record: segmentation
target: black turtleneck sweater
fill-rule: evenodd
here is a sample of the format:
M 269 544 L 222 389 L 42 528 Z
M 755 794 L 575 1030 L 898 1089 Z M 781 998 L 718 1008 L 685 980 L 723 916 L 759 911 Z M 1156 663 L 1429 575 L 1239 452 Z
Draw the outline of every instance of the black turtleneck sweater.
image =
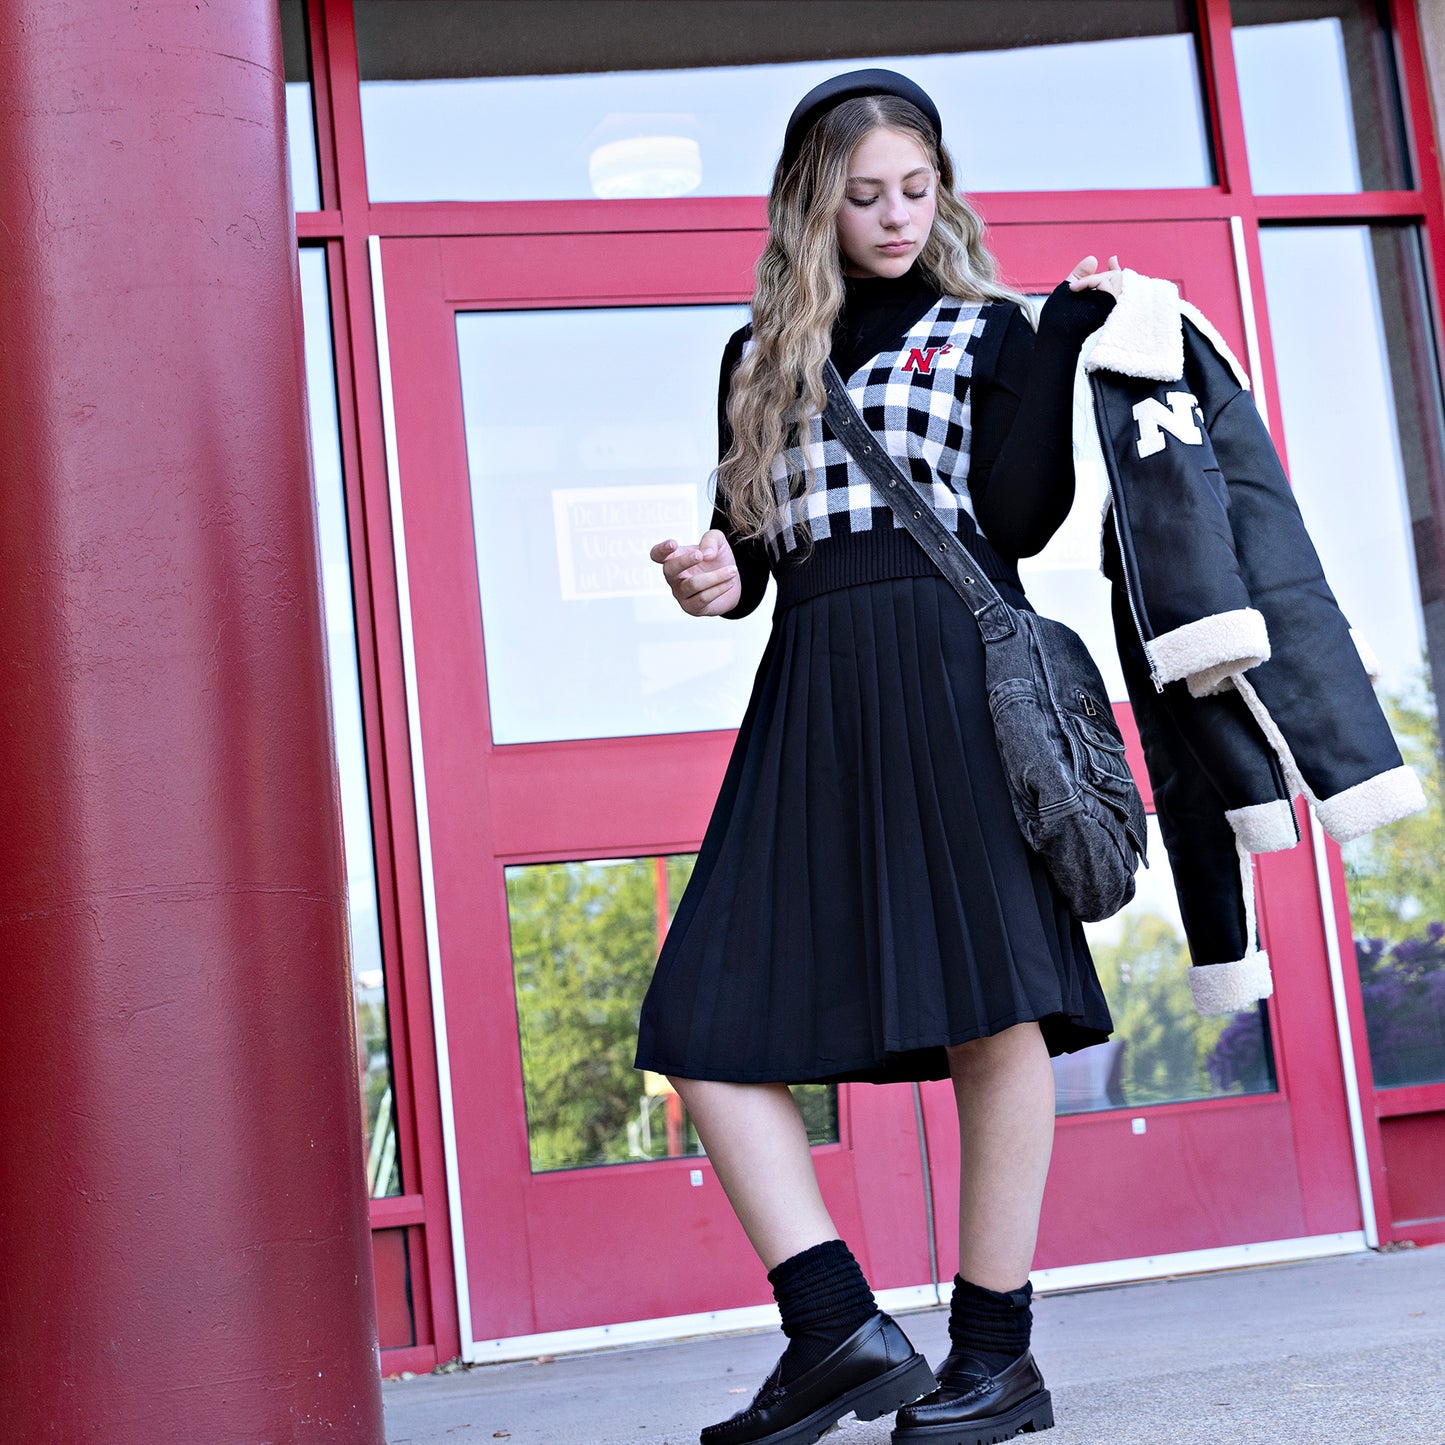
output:
M 1073 503 L 1072 404 L 1074 374 L 1082 341 L 1103 323 L 1115 303 L 1111 294 L 1095 289 L 1073 292 L 1065 281 L 1052 292 L 1042 311 L 1037 336 L 1020 308 L 1011 308 L 991 374 L 974 380 L 968 486 L 980 529 L 1000 555 L 1011 558 L 1035 555 L 1064 521 Z M 842 376 L 848 376 L 876 354 L 899 347 L 905 334 L 940 298 L 939 290 L 920 276 L 916 266 L 898 278 L 844 278 L 845 300 L 834 327 L 831 357 Z M 768 574 L 767 551 L 759 539 L 740 543 L 720 506 L 711 524 L 728 535 L 739 569 L 743 600 L 726 616 L 741 617 L 753 611 L 765 591 Z M 732 444 L 726 409 L 732 372 L 740 358 L 748 331 L 746 326 L 730 339 L 722 360 L 719 397 L 719 458 Z

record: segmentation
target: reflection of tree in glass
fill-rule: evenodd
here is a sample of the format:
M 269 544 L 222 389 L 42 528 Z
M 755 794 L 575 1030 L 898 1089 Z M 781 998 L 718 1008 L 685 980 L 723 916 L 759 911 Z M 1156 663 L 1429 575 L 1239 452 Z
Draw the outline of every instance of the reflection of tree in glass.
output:
M 1445 810 L 1442 806 L 1441 747 L 1435 703 L 1427 670 L 1422 668 L 1412 689 L 1398 696 L 1384 695 L 1381 699 L 1405 761 L 1419 775 L 1430 807 L 1344 846 L 1343 850 L 1353 925 L 1355 936 L 1401 941 L 1420 932 L 1425 922 L 1445 919 Z
M 538 1171 L 628 1159 L 626 1123 L 638 1106 L 642 1081 L 631 1065 L 638 1009 L 657 953 L 657 892 L 652 859 L 599 863 L 574 863 L 508 868 L 507 889 L 532 1167 Z
M 356 1015 L 362 1065 L 362 1100 L 368 1151 L 380 1133 L 379 1143 L 384 1145 L 388 1134 L 394 1134 L 395 1125 L 391 1097 L 392 1074 L 384 996 L 376 989 L 375 997 L 356 998 Z M 389 1149 L 383 1152 L 388 1166 L 379 1173 L 373 1193 L 377 1197 L 401 1193 L 400 1169 L 396 1167 L 394 1138 Z M 385 1104 L 387 1115 L 378 1132 L 378 1122 Z
M 810 1143 L 815 1145 L 837 1141 L 839 1137 L 838 1126 L 836 1089 L 827 1085 L 792 1085 L 792 1092 L 799 1106 Z
M 1445 922 L 1431 921 L 1420 935 L 1390 946 L 1385 939 L 1356 938 L 1356 956 L 1360 972 L 1366 1025 L 1375 1084 L 1381 1087 L 1426 1083 L 1445 1078 Z
M 696 855 L 689 854 L 671 856 L 665 859 L 668 902 L 667 907 L 667 917 L 670 924 L 676 912 L 677 907 L 686 886 L 691 877 Z
M 695 862 L 692 854 L 664 858 L 548 864 L 508 868 L 506 878 L 532 1169 L 539 1171 L 668 1156 L 668 1110 L 674 1112 L 673 1145 L 683 1153 L 699 1153 L 698 1143 L 675 1099 L 646 1094 L 643 1077 L 632 1068 L 639 1009 L 657 957 L 660 884 L 663 914 L 670 922 Z M 838 1139 L 836 1091 L 822 1086 L 795 1087 L 811 1143 Z
M 1421 778 L 1429 808 L 1343 847 L 1357 963 L 1360 974 L 1369 1047 L 1376 1084 L 1382 1087 L 1445 1080 L 1445 799 L 1442 795 L 1441 743 L 1436 705 L 1426 664 L 1408 689 L 1381 697 L 1404 759 Z
M 1194 1007 L 1188 981 L 1189 956 L 1186 941 L 1172 921 L 1151 910 L 1124 914 L 1122 932 L 1116 943 L 1091 943 L 1091 951 L 1115 1021 L 1115 1037 L 1125 1041 L 1122 1083 L 1125 1101 L 1132 1106 L 1214 1096 L 1218 1093 L 1269 1090 L 1272 1086 L 1267 1071 L 1226 1081 L 1214 1079 L 1211 1060 L 1229 1021 L 1221 1016 L 1202 1016 Z M 1259 1057 L 1264 1057 L 1261 1015 L 1256 1010 L 1240 1016 L 1241 1028 L 1255 1032 Z
M 1268 1041 L 1259 1008 L 1235 1014 L 1222 1031 L 1206 1062 L 1209 1076 L 1217 1093 L 1250 1093 L 1270 1091 L 1274 1087 Z

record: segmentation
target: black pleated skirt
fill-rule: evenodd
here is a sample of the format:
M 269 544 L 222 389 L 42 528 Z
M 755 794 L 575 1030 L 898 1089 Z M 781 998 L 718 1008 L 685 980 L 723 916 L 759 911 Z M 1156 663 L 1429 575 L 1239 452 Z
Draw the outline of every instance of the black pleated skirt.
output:
M 1025 843 L 1014 818 L 987 706 L 982 643 L 974 619 L 942 576 L 893 579 L 840 588 L 779 610 L 696 865 L 666 938 L 641 1013 L 636 1066 L 682 1077 L 746 1082 L 897 1081 L 947 1077 L 946 1046 L 1036 1019 L 1052 1055 L 1104 1041 L 1113 1024 L 1080 926 Z M 1014 588 L 999 584 L 1010 602 L 1026 605 Z

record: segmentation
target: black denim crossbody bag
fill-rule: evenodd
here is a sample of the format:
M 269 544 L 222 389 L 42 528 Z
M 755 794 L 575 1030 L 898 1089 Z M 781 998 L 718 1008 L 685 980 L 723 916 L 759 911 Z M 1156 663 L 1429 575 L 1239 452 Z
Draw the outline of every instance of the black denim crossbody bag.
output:
M 824 367 L 827 424 L 974 615 L 984 644 L 988 702 L 1015 814 L 1026 841 L 1041 856 L 1070 910 L 1084 922 L 1111 917 L 1134 896 L 1137 865 L 1146 858 L 1144 806 L 1125 759 L 1125 748 L 1100 673 L 1081 637 L 1062 623 L 1009 606 L 957 536 L 946 527 L 870 431 L 831 360 Z

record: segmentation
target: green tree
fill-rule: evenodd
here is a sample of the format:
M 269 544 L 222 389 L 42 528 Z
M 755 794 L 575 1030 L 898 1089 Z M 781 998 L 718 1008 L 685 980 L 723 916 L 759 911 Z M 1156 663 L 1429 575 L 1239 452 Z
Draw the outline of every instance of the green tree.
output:
M 640 1006 L 658 953 L 658 859 L 528 865 L 509 869 L 506 882 L 532 1168 L 541 1171 L 624 1161 L 643 1155 L 662 1156 L 667 1144 L 660 1099 L 645 1100 L 642 1076 L 632 1067 Z M 838 1139 L 836 1089 L 805 1084 L 794 1088 L 811 1143 Z M 670 921 L 696 861 L 692 854 L 663 859 L 667 914 Z M 643 1144 L 641 1122 L 650 1102 L 651 1149 Z M 695 1133 L 684 1127 L 684 1152 L 698 1152 Z
M 1156 912 L 1126 912 L 1117 942 L 1090 944 L 1094 961 L 1116 1022 L 1115 1036 L 1124 1040 L 1123 1079 L 1124 1098 L 1132 1105 L 1209 1096 L 1214 1092 L 1206 1067 L 1209 1055 L 1229 1021 L 1225 1016 L 1203 1016 L 1195 1009 L 1188 981 L 1190 962 L 1186 941 L 1172 921 Z
M 1343 846 L 1353 931 L 1356 939 L 1385 939 L 1394 944 L 1420 934 L 1430 922 L 1445 921 L 1445 799 L 1442 795 L 1441 745 L 1436 704 L 1429 683 L 1429 670 L 1423 666 L 1414 686 L 1398 695 L 1383 695 L 1382 701 L 1405 762 L 1418 774 L 1429 803 L 1427 809 Z
M 1429 1082 L 1445 1077 L 1445 1029 L 1441 1023 L 1445 997 L 1445 794 L 1438 715 L 1427 663 L 1407 689 L 1381 698 L 1405 761 L 1420 777 L 1428 808 L 1344 846 L 1343 852 L 1368 1040 L 1377 1085 L 1384 1087 Z
M 612 863 L 565 863 L 508 869 L 507 888 L 532 1167 L 544 1170 L 627 1159 L 627 1123 L 642 1097 L 641 1078 L 632 1066 L 638 1010 L 657 955 L 656 874 L 652 858 Z

